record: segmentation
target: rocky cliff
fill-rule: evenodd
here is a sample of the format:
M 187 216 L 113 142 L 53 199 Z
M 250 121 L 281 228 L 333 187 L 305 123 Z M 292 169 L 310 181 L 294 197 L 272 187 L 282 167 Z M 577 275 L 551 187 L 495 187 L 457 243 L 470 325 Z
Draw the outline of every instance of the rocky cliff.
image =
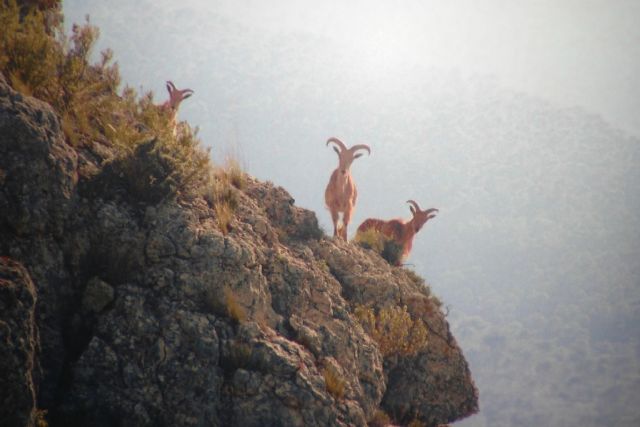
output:
M 406 269 L 393 267 L 371 251 L 326 237 L 318 227 L 315 213 L 297 207 L 285 189 L 247 177 L 243 189 L 234 189 L 237 206 L 227 229 L 220 228 L 215 202 L 193 193 L 155 197 L 132 195 L 120 168 L 110 160 L 108 143 L 73 148 L 66 142 L 57 114 L 46 104 L 15 91 L 0 77 L 0 355 L 0 425 L 31 426 L 44 409 L 50 426 L 318 426 L 384 424 L 383 410 L 395 424 L 420 421 L 426 427 L 451 422 L 478 411 L 477 392 L 466 363 L 437 300 L 422 279 Z M 427 330 L 427 344 L 413 352 L 385 353 L 365 330 L 355 312 L 357 307 L 369 307 L 373 314 L 389 307 L 405 307 L 412 320 L 422 321 Z M 143 144 L 132 155 L 138 166 L 159 161 Z

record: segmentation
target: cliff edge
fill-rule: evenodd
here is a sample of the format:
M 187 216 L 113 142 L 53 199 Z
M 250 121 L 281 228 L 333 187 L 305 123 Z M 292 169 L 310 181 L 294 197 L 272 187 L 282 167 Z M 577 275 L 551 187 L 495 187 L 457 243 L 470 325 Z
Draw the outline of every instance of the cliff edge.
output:
M 422 279 L 406 269 L 393 267 L 371 251 L 326 237 L 318 227 L 315 213 L 297 207 L 285 189 L 244 176 L 241 188 L 231 188 L 236 206 L 233 216 L 220 225 L 223 213 L 206 194 L 168 192 L 145 168 L 167 168 L 156 148 L 157 140 L 139 145 L 126 161 L 110 155 L 108 144 L 97 143 L 73 148 L 66 140 L 58 117 L 49 105 L 14 91 L 0 75 L 0 364 L 3 371 L 0 390 L 0 425 L 32 426 L 45 410 L 49 426 L 302 426 L 379 425 L 387 422 L 406 424 L 416 420 L 429 427 L 451 422 L 477 412 L 478 396 L 466 362 L 438 302 Z M 399 308 L 404 320 L 421 323 L 426 329 L 426 343 L 409 351 L 384 349 L 364 327 L 362 312 L 374 318 L 388 308 Z M 130 185 L 131 177 L 147 181 L 140 191 Z

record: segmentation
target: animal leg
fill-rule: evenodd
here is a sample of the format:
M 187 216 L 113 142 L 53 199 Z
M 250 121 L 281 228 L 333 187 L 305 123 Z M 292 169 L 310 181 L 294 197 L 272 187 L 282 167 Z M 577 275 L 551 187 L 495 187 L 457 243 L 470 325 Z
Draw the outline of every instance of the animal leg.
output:
M 331 211 L 332 220 L 334 229 L 334 232 L 333 236 L 336 237 L 338 236 L 338 229 L 339 213 L 336 211 Z
M 352 209 L 348 208 L 350 209 L 345 210 L 344 214 L 343 215 L 343 221 L 342 236 L 343 240 L 347 241 L 347 228 L 351 218 L 352 213 Z

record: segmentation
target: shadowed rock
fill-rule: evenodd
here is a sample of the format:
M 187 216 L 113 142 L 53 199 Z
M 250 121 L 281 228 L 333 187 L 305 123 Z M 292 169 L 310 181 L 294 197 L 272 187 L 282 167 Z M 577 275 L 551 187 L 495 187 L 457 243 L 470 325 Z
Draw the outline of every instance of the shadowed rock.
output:
M 0 257 L 0 373 L 0 403 L 0 425 L 7 426 L 33 426 L 35 421 L 36 397 L 36 389 L 34 383 L 34 376 L 37 372 L 37 362 L 38 334 L 35 319 L 36 291 L 27 271 L 22 265 L 7 257 Z

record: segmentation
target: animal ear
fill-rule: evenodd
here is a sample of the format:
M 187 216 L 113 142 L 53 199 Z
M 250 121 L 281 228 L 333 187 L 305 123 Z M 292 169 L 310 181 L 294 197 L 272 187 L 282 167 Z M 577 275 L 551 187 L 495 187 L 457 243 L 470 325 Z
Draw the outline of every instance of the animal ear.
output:
M 410 210 L 412 214 L 413 215 L 415 216 L 416 215 L 416 211 L 414 207 L 412 206 L 410 206 Z
M 169 83 L 167 82 L 166 86 L 167 90 L 169 93 L 170 94 L 172 93 L 172 89 Z
M 354 155 L 354 159 L 356 159 L 362 156 L 362 153 L 358 153 Z
M 335 152 L 339 155 L 340 155 L 340 152 L 337 147 L 334 146 L 333 148 Z
M 187 94 L 183 95 L 182 99 L 184 100 L 185 99 L 189 98 L 192 94 L 192 92 L 188 92 Z

